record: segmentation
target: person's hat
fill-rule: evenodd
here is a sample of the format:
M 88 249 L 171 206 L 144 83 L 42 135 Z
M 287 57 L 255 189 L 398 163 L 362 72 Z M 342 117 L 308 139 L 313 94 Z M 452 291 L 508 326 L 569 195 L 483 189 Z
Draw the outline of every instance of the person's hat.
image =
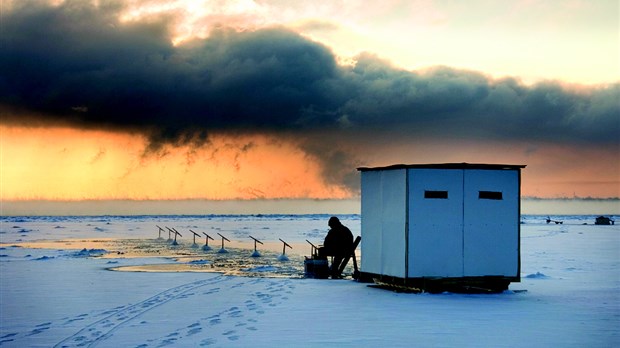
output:
M 328 222 L 328 226 L 333 227 L 341 224 L 338 218 L 334 216 L 331 216 Z

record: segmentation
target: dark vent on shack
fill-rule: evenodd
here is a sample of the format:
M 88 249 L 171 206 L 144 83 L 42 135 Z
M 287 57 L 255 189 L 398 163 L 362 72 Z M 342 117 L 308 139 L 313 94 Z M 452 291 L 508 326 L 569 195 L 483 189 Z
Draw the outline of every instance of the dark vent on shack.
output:
M 424 194 L 424 198 L 427 199 L 448 199 L 448 191 L 433 191 L 425 190 Z
M 503 200 L 503 196 L 502 192 L 492 191 L 479 191 L 479 199 L 499 200 Z

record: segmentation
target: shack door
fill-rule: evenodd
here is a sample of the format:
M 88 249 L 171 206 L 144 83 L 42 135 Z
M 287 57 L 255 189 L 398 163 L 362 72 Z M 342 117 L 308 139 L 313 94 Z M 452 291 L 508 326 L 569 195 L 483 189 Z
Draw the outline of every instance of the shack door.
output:
M 499 276 L 518 277 L 519 267 L 519 170 L 467 170 L 464 175 L 464 228 L 463 232 L 464 248 L 464 276 Z
M 408 277 L 463 277 L 463 169 L 425 169 L 408 169 L 408 180 L 409 190 L 408 209 Z

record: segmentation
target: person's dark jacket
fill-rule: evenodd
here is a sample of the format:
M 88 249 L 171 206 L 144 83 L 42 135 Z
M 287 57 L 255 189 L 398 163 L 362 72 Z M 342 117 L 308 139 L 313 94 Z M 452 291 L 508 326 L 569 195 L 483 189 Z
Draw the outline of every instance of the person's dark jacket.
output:
M 345 256 L 349 253 L 352 248 L 353 242 L 353 234 L 347 227 L 343 225 L 339 221 L 330 227 L 332 227 L 325 238 L 323 246 L 327 255 L 341 256 Z

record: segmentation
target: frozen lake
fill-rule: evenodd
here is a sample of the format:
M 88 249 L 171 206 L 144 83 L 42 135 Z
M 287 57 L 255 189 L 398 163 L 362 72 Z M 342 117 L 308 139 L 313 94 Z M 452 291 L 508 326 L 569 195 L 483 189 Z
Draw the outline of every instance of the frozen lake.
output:
M 358 347 L 362 346 L 503 347 L 608 347 L 620 345 L 620 226 L 593 226 L 595 216 L 551 216 L 563 224 L 546 223 L 546 216 L 523 215 L 521 227 L 521 283 L 512 283 L 508 291 L 494 295 L 437 294 L 405 294 L 378 289 L 350 280 L 317 280 L 300 278 L 302 256 L 311 253 L 306 240 L 320 244 L 326 234 L 328 215 L 192 216 L 1 217 L 0 222 L 0 347 L 96 346 L 103 347 L 224 346 L 228 347 L 319 346 Z M 217 232 L 231 240 L 229 258 L 240 261 L 232 265 L 252 268 L 252 276 L 233 276 L 215 272 L 178 272 L 179 269 L 210 267 L 220 242 Z M 166 241 L 156 240 L 159 234 L 157 225 L 177 229 L 182 235 L 177 248 L 169 250 Z M 193 239 L 190 229 L 200 234 L 204 232 L 214 237 L 214 250 L 207 252 L 192 247 Z M 360 234 L 359 215 L 339 215 L 355 236 Z M 264 255 L 256 262 L 249 256 L 254 246 L 250 235 L 264 242 L 259 248 Z M 151 270 L 164 266 L 157 272 L 115 272 L 107 269 L 134 267 Z M 287 250 L 291 261 L 278 261 L 282 246 L 281 238 L 294 247 Z M 133 254 L 116 251 L 119 245 L 142 252 Z M 196 241 L 200 247 L 205 243 L 204 238 Z

